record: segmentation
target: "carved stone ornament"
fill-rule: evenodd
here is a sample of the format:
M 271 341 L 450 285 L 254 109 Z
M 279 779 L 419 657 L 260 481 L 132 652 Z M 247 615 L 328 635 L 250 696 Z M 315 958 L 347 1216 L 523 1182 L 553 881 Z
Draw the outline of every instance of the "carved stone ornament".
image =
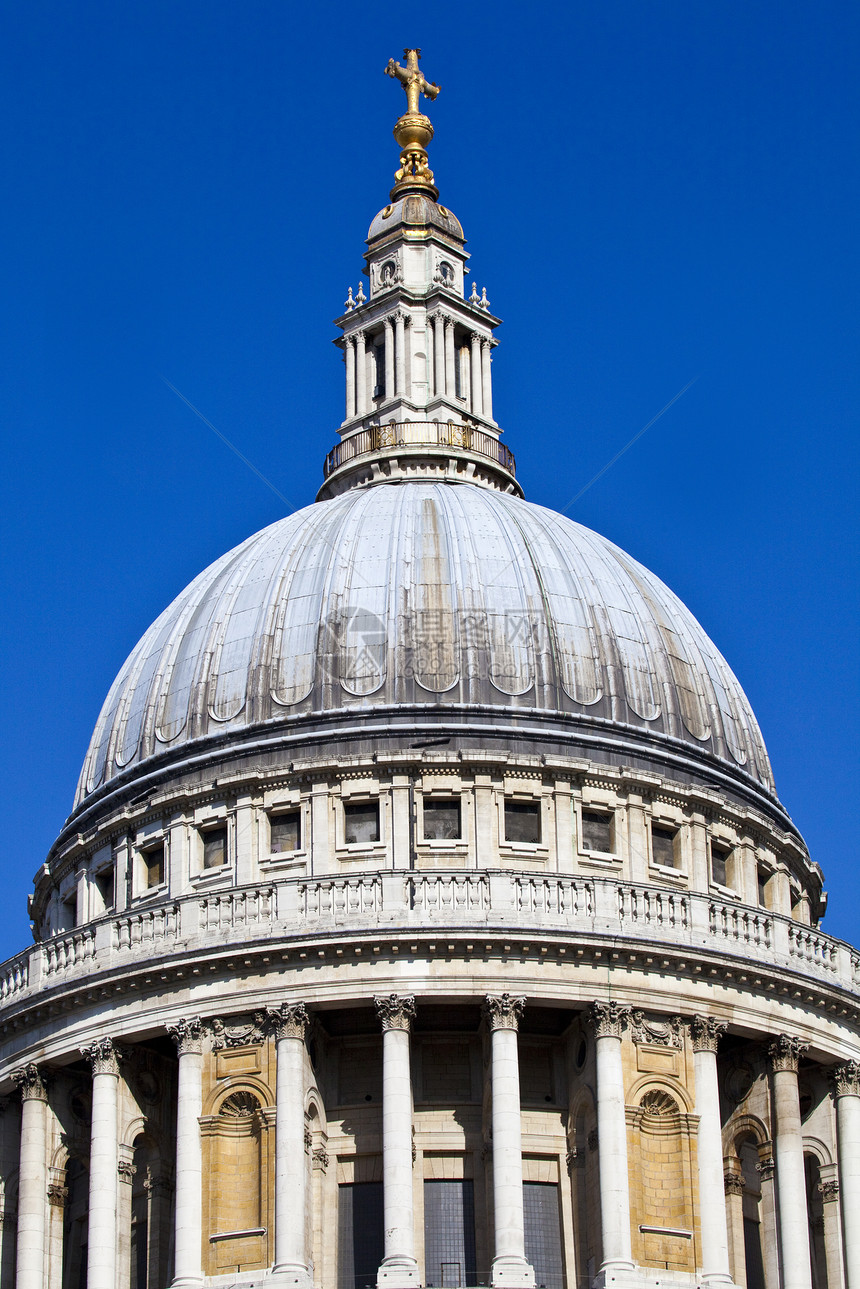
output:
M 690 1022 L 692 1044 L 694 1052 L 701 1052 L 705 1051 L 717 1053 L 719 1041 L 727 1029 L 727 1024 L 713 1017 L 695 1015 Z
M 37 1100 L 46 1103 L 48 1099 L 47 1092 L 47 1081 L 44 1073 L 35 1063 L 31 1063 L 18 1070 L 13 1072 L 11 1077 L 20 1093 L 22 1101 Z
M 117 1170 L 120 1181 L 131 1185 L 136 1174 L 137 1170 L 133 1163 L 126 1160 L 122 1160 L 118 1162 Z
M 303 1041 L 309 1021 L 309 1016 L 305 1004 L 300 1002 L 293 1004 L 285 1004 L 275 1008 L 267 1008 L 266 1017 L 267 1028 L 274 1034 L 276 1040 L 287 1039 L 297 1039 Z
M 310 1128 L 305 1124 L 303 1140 L 306 1153 L 310 1152 L 312 1147 L 312 1134 Z
M 500 995 L 486 995 L 483 1005 L 483 1013 L 491 1032 L 498 1030 L 512 1030 L 516 1032 L 518 1028 L 518 1024 L 524 1010 L 526 1000 L 524 996 L 514 996 L 507 993 Z
M 683 1046 L 683 1023 L 681 1017 L 677 1016 L 662 1020 L 649 1019 L 642 1010 L 633 1010 L 630 1014 L 630 1030 L 635 1043 L 639 1045 L 650 1044 L 670 1047 L 680 1050 Z
M 262 1043 L 267 1026 L 267 1015 L 261 1012 L 253 1015 L 250 1021 L 246 1021 L 241 1018 L 228 1019 L 214 1018 L 208 1024 L 211 1036 L 211 1043 L 213 1051 L 252 1045 Z
M 146 1192 L 154 1196 L 168 1196 L 172 1194 L 174 1189 L 174 1183 L 170 1178 L 163 1175 L 147 1176 L 144 1180 L 143 1187 Z
M 621 1038 L 623 1029 L 629 1024 L 631 1015 L 630 1009 L 623 1007 L 618 1002 L 596 1002 L 591 1005 L 589 1014 L 596 1038 L 609 1037 Z
M 797 1072 L 799 1059 L 807 1051 L 809 1044 L 795 1036 L 787 1035 L 780 1035 L 768 1046 L 768 1055 L 772 1072 Z
M 773 1179 L 775 1172 L 775 1160 L 773 1156 L 767 1156 L 762 1158 L 756 1167 L 763 1181 Z
M 219 1115 L 227 1119 L 247 1119 L 252 1117 L 260 1108 L 257 1098 L 248 1091 L 240 1090 L 226 1097 L 219 1109 Z
M 832 1070 L 830 1075 L 834 1089 L 834 1093 L 837 1098 L 843 1096 L 860 1096 L 860 1061 L 852 1060 Z
M 640 1107 L 646 1114 L 660 1118 L 669 1118 L 678 1115 L 679 1111 L 678 1104 L 669 1093 L 661 1089 L 654 1089 L 645 1093 L 640 1100 Z
M 327 1170 L 329 1162 L 329 1157 L 327 1152 L 324 1147 L 319 1147 L 313 1151 L 312 1160 L 313 1167 L 323 1171 Z
M 379 996 L 374 998 L 374 1003 L 383 1031 L 396 1030 L 402 1030 L 409 1031 L 416 1014 L 416 1009 L 414 996 L 392 994 L 387 996 Z
M 834 1179 L 819 1182 L 817 1188 L 819 1194 L 825 1203 L 837 1200 L 839 1195 L 839 1182 Z
M 566 1152 L 566 1166 L 568 1174 L 572 1175 L 574 1169 L 584 1167 L 585 1163 L 585 1158 L 582 1151 L 579 1151 L 575 1146 Z
M 745 1189 L 745 1180 L 742 1174 L 727 1171 L 724 1175 L 724 1187 L 726 1195 L 743 1196 Z
M 47 1196 L 49 1203 L 52 1207 L 64 1208 L 67 1201 L 69 1192 L 67 1187 L 61 1184 L 55 1183 L 50 1183 L 47 1188 Z
M 96 1040 L 85 1048 L 81 1049 L 81 1055 L 89 1061 L 94 1077 L 104 1074 L 118 1076 L 119 1072 L 119 1062 L 124 1054 L 111 1038 L 106 1037 Z
M 204 1034 L 204 1028 L 202 1020 L 198 1017 L 181 1018 L 177 1023 L 167 1027 L 168 1034 L 175 1044 L 179 1055 L 192 1054 L 201 1054 Z

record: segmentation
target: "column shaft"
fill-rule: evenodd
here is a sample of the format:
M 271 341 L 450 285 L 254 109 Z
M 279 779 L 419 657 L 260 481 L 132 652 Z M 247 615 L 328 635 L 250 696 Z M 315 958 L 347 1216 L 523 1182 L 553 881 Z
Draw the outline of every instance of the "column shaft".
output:
M 728 1243 L 716 1045 L 721 1027 L 703 1017 L 696 1017 L 693 1022 L 693 1035 L 696 1108 L 699 1118 L 697 1147 L 703 1278 L 708 1283 L 731 1282 Z
M 394 397 L 395 383 L 395 368 L 394 333 L 392 319 L 385 319 L 384 328 L 384 341 L 385 351 L 384 355 L 385 377 L 385 387 L 383 397 L 388 400 Z
M 197 1286 L 203 1284 L 202 1261 L 202 1150 L 199 1120 L 202 1113 L 202 1071 L 203 1061 L 199 1021 L 184 1021 L 170 1031 L 179 1050 L 177 1104 L 174 1248 L 174 1286 Z
M 491 363 L 491 348 L 489 340 L 483 340 L 481 349 L 482 357 L 482 405 L 484 419 L 493 422 L 492 399 Z
M 356 372 L 355 347 L 352 338 L 345 339 L 346 387 L 346 400 L 345 415 L 347 420 L 352 419 L 356 414 Z
M 518 1018 L 524 1007 L 524 999 L 504 995 L 485 999 L 485 1012 L 491 1031 L 492 1147 L 495 1244 L 490 1283 L 499 1289 L 503 1286 L 534 1286 L 534 1271 L 525 1257 L 521 1119 L 517 1031 Z
M 307 1014 L 303 1003 L 268 1011 L 277 1040 L 275 1210 L 275 1272 L 288 1273 L 290 1285 L 309 1283 L 305 1238 L 307 1173 L 304 1133 L 305 1125 L 304 1102 L 304 1038 Z
M 106 1058 L 100 1055 L 95 1058 L 92 1086 L 92 1112 L 90 1153 L 87 1280 L 87 1289 L 115 1289 L 117 1276 L 118 1141 L 117 1130 L 118 1075 L 115 1056 Z
M 364 332 L 357 332 L 355 336 L 355 350 L 356 416 L 364 416 L 367 411 L 367 367 L 365 337 Z
M 811 1289 L 811 1267 L 803 1151 L 803 1141 L 797 1077 L 797 1059 L 806 1046 L 784 1035 L 770 1048 L 772 1065 L 771 1084 L 775 1125 L 774 1152 L 778 1193 L 779 1227 L 783 1277 L 782 1289 Z
M 481 338 L 476 332 L 471 335 L 471 361 L 470 365 L 471 387 L 471 412 L 476 416 L 483 416 L 481 343 Z
M 405 374 L 406 369 L 405 362 L 405 315 L 401 312 L 397 312 L 395 319 L 395 382 L 394 386 L 395 396 L 404 396 L 406 379 Z
M 47 1205 L 47 1092 L 37 1067 L 29 1066 L 12 1077 L 21 1089 L 22 1101 L 18 1196 L 16 1289 L 43 1289 L 45 1274 L 45 1252 Z
M 860 1289 L 860 1062 L 851 1062 L 837 1071 L 835 1076 L 839 1189 L 843 1228 L 844 1262 L 847 1289 Z
M 434 394 L 438 397 L 444 395 L 446 391 L 445 374 L 445 353 L 444 330 L 444 318 L 438 314 L 434 316 Z
M 602 1232 L 602 1254 L 601 1273 L 607 1282 L 611 1277 L 608 1273 L 633 1269 L 630 1217 L 626 1122 L 621 1037 L 624 1025 L 628 1023 L 629 1012 L 614 1002 L 592 1004 L 591 1012 L 596 1041 L 598 1153 L 599 1180 Z
M 415 1010 L 413 998 L 401 998 L 393 995 L 387 998 L 376 998 L 375 1004 L 383 1026 L 383 1159 L 384 1257 L 378 1272 L 378 1289 L 406 1289 L 419 1283 L 418 1267 L 414 1252 L 412 1092 L 411 1088 L 409 1027 Z
M 454 338 L 454 323 L 452 319 L 446 319 L 445 326 L 445 374 L 446 390 L 449 398 L 454 398 L 456 393 L 455 351 Z

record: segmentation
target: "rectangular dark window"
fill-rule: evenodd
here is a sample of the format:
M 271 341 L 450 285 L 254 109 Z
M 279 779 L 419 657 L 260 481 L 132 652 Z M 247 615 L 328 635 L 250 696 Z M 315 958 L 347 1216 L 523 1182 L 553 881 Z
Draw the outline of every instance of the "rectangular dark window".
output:
M 730 849 L 717 843 L 711 842 L 711 881 L 723 886 L 728 886 L 728 863 L 731 853 Z
M 461 824 L 460 801 L 455 799 L 425 798 L 423 804 L 423 835 L 426 840 L 444 840 L 461 839 Z
M 509 842 L 535 844 L 541 841 L 540 815 L 540 803 L 534 802 L 506 801 L 504 809 L 505 821 L 505 839 Z
M 613 819 L 612 814 L 583 809 L 581 814 L 582 820 L 582 849 L 602 853 L 613 853 L 612 827 Z
M 301 826 L 300 811 L 296 810 L 273 815 L 270 819 L 270 853 L 275 854 L 287 853 L 299 850 L 301 846 Z
M 538 1289 L 565 1289 L 562 1250 L 558 1186 L 554 1183 L 535 1183 L 525 1182 L 523 1186 L 525 1241 L 525 1255 L 535 1272 L 535 1282 Z
M 770 874 L 762 868 L 758 868 L 757 873 L 757 884 L 758 902 L 760 906 L 767 907 L 767 886 Z
M 362 1182 L 338 1185 L 338 1289 L 376 1289 L 377 1272 L 384 1255 L 383 1187 L 381 1182 Z
M 203 869 L 210 869 L 222 866 L 227 863 L 227 827 L 208 830 L 202 833 L 203 849 Z
M 110 867 L 100 870 L 95 876 L 95 883 L 101 898 L 105 911 L 113 909 L 115 901 L 115 868 L 112 864 Z
M 425 1285 L 443 1289 L 459 1289 L 477 1284 L 474 1198 L 473 1182 L 469 1180 L 429 1180 L 424 1182 Z
M 143 851 L 143 858 L 145 869 L 146 888 L 151 888 L 162 884 L 165 879 L 165 848 L 163 843 Z
M 377 802 L 349 802 L 344 804 L 344 820 L 345 842 L 349 844 L 366 844 L 378 842 L 380 838 L 379 817 L 379 808 Z
M 651 832 L 652 840 L 652 855 L 654 863 L 667 867 L 676 867 L 676 846 L 677 832 L 672 829 L 652 824 Z

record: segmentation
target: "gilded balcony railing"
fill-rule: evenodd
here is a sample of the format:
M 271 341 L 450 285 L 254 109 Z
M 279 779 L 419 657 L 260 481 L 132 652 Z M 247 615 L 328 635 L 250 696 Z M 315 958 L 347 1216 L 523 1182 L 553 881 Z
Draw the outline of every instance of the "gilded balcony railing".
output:
M 352 461 L 372 453 L 388 449 L 420 447 L 459 449 L 495 462 L 516 478 L 515 459 L 512 452 L 493 435 L 473 426 L 441 421 L 383 423 L 358 431 L 333 447 L 325 459 L 324 468 L 325 478 Z

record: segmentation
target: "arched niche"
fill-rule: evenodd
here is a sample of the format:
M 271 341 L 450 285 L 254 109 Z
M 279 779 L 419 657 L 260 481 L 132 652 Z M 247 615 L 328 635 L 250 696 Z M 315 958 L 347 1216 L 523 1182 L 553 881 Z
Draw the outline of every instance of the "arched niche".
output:
M 267 1088 L 260 1079 L 235 1079 L 226 1086 L 218 1086 L 210 1099 L 212 1111 L 201 1118 L 204 1177 L 203 1208 L 205 1259 L 209 1275 L 223 1275 L 229 1272 L 261 1270 L 270 1264 L 273 1256 L 272 1199 L 274 1192 L 274 1108 L 266 1103 Z
M 631 1210 L 634 1259 L 642 1265 L 679 1273 L 695 1273 L 697 1256 L 695 1240 L 696 1154 L 697 1116 L 689 1112 L 690 1097 L 675 1081 L 650 1075 L 634 1084 L 627 1110 L 630 1173 L 635 1182 L 631 1187 Z

